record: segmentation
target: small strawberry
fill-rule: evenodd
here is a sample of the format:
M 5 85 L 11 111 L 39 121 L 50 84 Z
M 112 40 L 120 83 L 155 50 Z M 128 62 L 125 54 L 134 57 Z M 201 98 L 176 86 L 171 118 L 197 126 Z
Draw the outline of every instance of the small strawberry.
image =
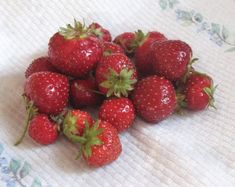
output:
M 105 100 L 101 106 L 99 110 L 99 118 L 110 123 L 116 128 L 118 132 L 121 132 L 127 129 L 132 125 L 135 118 L 135 110 L 131 100 L 130 100 L 127 98 L 110 98 L 112 99 Z
M 145 36 L 143 32 L 139 30 L 140 31 L 136 32 L 136 35 L 140 35 L 136 38 L 140 38 L 139 42 L 137 39 L 136 43 L 135 56 L 134 55 L 135 59 L 136 66 L 139 72 L 144 75 L 150 75 L 154 74 L 153 68 L 152 66 L 151 49 L 151 45 L 155 42 L 161 42 L 167 40 L 167 39 L 164 35 L 160 33 L 155 31 L 149 32 Z
M 208 107 L 209 106 L 211 106 L 215 108 L 214 103 L 214 97 L 213 97 L 216 87 L 213 86 L 213 82 L 211 78 L 208 76 L 204 74 L 194 73 L 188 79 L 186 83 L 185 90 L 184 89 L 186 106 L 188 109 L 195 110 L 202 110 Z
M 134 65 L 130 60 L 128 57 L 123 54 L 120 54 L 116 53 L 102 58 L 102 59 L 98 64 L 98 65 L 96 69 L 96 80 L 99 86 L 99 90 L 103 93 L 107 95 L 107 97 L 114 95 L 118 97 L 124 96 L 127 97 L 129 92 L 132 90 L 137 80 L 137 73 Z
M 135 34 L 131 32 L 125 32 L 119 35 L 114 39 L 114 43 L 115 43 L 121 46 L 124 50 L 126 54 L 131 55 L 133 52 L 133 46 L 132 46 L 135 39 Z
M 102 166 L 110 163 L 118 158 L 122 151 L 122 147 L 118 134 L 117 130 L 109 123 L 105 121 L 100 120 L 96 120 L 98 121 L 90 127 L 88 123 L 86 123 L 86 127 L 84 131 L 83 136 L 79 137 L 80 139 L 77 140 L 77 142 L 81 143 L 81 153 L 89 166 L 96 167 L 100 167 Z
M 49 45 L 49 57 L 51 58 L 51 62 L 55 68 L 64 73 L 71 76 L 78 77 L 82 77 L 86 75 L 90 71 L 95 68 L 97 62 L 101 59 L 102 55 L 102 51 L 100 42 L 95 37 L 91 36 L 86 27 L 79 22 L 78 23 L 75 19 L 74 23 L 74 27 L 69 24 L 66 28 L 61 28 L 60 32 L 55 34 L 50 40 Z
M 69 91 L 69 85 L 67 77 L 63 75 L 57 73 L 47 72 L 38 72 L 31 75 L 31 76 L 26 79 L 25 88 L 25 93 L 28 98 L 33 101 L 34 105 L 38 108 L 39 112 L 47 114 L 53 114 L 55 115 L 60 113 L 66 106 L 68 101 Z
M 27 79 L 30 75 L 34 73 L 43 71 L 56 72 L 56 70 L 52 65 L 50 61 L 50 58 L 48 57 L 42 57 L 38 58 L 34 60 L 33 61 L 28 67 L 28 68 L 26 69 L 25 76 Z
M 38 114 L 30 121 L 29 126 L 28 133 L 31 138 L 35 141 L 40 144 L 47 145 L 53 143 L 57 140 L 58 136 L 58 129 L 56 123 L 52 122 L 48 117 L 47 115 L 43 114 Z
M 138 82 L 136 86 L 132 96 L 133 102 L 138 114 L 146 121 L 151 123 L 155 123 L 160 121 L 166 118 L 170 115 L 172 114 L 176 107 L 176 94 L 173 86 L 172 83 L 163 77 L 159 77 L 155 75 L 153 75 L 145 78 Z
M 124 50 L 118 45 L 114 43 L 110 42 L 103 42 L 102 45 L 103 52 L 103 56 L 105 56 L 115 53 L 123 53 L 124 55 Z
M 112 38 L 110 32 L 106 29 L 105 29 L 100 25 L 97 23 L 93 23 L 87 28 L 89 28 L 89 32 L 90 32 L 94 35 L 99 39 L 103 41 L 110 42 L 111 42 Z
M 77 110 L 74 109 L 74 110 L 69 111 L 66 115 L 63 122 L 63 131 L 64 135 L 72 141 L 73 141 L 77 140 L 78 136 L 82 136 L 85 128 L 85 125 L 86 123 L 91 124 L 93 123 L 92 117 L 86 112 L 85 111 Z
M 98 94 L 96 90 L 98 89 L 98 87 L 94 79 L 87 79 L 85 80 L 73 80 L 71 84 L 70 90 L 70 94 L 72 105 L 76 107 L 77 108 L 79 108 L 87 106 L 94 106 L 100 103 L 102 99 L 102 98 L 101 94 Z
M 188 65 L 192 56 L 192 51 L 189 45 L 182 41 L 178 40 L 166 40 L 168 41 L 160 42 L 155 42 L 152 46 L 151 54 L 152 60 L 153 70 L 154 68 L 155 73 L 168 79 L 172 81 L 175 81 L 181 79 L 187 71 Z

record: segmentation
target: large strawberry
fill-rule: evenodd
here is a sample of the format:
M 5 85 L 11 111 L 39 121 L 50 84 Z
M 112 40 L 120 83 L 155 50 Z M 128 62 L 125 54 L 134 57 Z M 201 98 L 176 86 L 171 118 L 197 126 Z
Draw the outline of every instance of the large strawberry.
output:
M 138 82 L 136 86 L 132 96 L 133 102 L 138 114 L 145 120 L 152 123 L 158 122 L 166 118 L 170 115 L 172 114 L 176 107 L 176 94 L 173 86 L 172 83 L 163 77 L 159 77 L 155 75 L 153 75 L 145 78 Z
M 63 122 L 63 132 L 67 138 L 68 138 L 72 141 L 76 141 L 79 137 L 77 136 L 82 136 L 85 128 L 85 124 L 90 124 L 90 126 L 93 122 L 92 118 L 91 117 L 87 112 L 79 110 L 70 110 L 66 115 Z
M 103 52 L 103 56 L 105 56 L 115 53 L 124 53 L 124 50 L 118 45 L 112 42 L 103 42 L 102 45 Z
M 41 57 L 39 58 L 38 58 L 32 61 L 32 62 L 28 67 L 25 72 L 25 77 L 27 78 L 32 74 L 34 73 L 43 71 L 56 72 L 56 70 L 52 65 L 50 61 L 51 61 L 49 57 Z
M 190 62 L 190 60 L 192 56 L 192 51 L 190 46 L 184 42 L 179 40 L 166 40 L 168 41 L 160 42 L 155 42 L 152 46 L 152 52 L 151 50 L 152 56 L 152 62 L 153 68 L 156 74 L 163 76 L 172 81 L 175 81 L 181 79 L 187 71 L 188 66 Z
M 101 62 L 98 65 L 96 69 L 96 80 L 99 85 L 99 90 L 103 93 L 107 95 L 107 97 L 114 95 L 118 97 L 123 96 L 127 97 L 129 92 L 134 89 L 134 86 L 137 80 L 137 73 L 134 65 L 130 60 L 128 57 L 123 54 L 120 54 L 116 53 L 102 58 Z
M 194 73 L 188 79 L 186 83 L 185 90 L 184 89 L 185 97 L 186 107 L 192 110 L 202 110 L 208 107 L 209 106 L 211 106 L 215 108 L 214 103 L 214 97 L 213 97 L 216 87 L 213 86 L 213 82 L 211 78 L 207 75 L 204 74 Z
M 135 118 L 135 110 L 131 100 L 127 98 L 110 98 L 112 99 L 105 100 L 101 106 L 99 110 L 99 118 L 110 123 L 116 128 L 118 132 L 121 132 L 127 129 L 132 125 Z
M 133 43 L 135 40 L 135 33 L 131 32 L 125 32 L 121 34 L 115 37 L 117 38 L 114 39 L 114 43 L 115 43 L 121 46 L 124 50 L 127 55 L 132 55 L 133 51 Z
M 41 144 L 45 145 L 53 143 L 57 140 L 58 136 L 58 128 L 56 124 L 49 119 L 47 115 L 43 114 L 38 114 L 30 121 L 29 126 L 28 133 L 31 138 L 38 143 Z
M 167 40 L 167 39 L 164 35 L 156 31 L 148 32 L 145 36 L 143 32 L 139 30 L 140 31 L 136 32 L 136 35 L 140 35 L 139 36 L 135 38 L 139 38 L 139 42 L 137 39 L 136 43 L 135 56 L 134 55 L 135 59 L 136 66 L 139 72 L 143 75 L 149 75 L 154 74 L 153 65 L 152 67 L 151 49 L 151 45 L 155 42 L 161 42 Z
M 67 77 L 63 75 L 57 73 L 47 72 L 37 72 L 28 77 L 25 84 L 25 93 L 28 98 L 33 101 L 34 105 L 38 108 L 39 112 L 47 114 L 53 114 L 55 115 L 60 113 L 67 105 L 69 93 L 69 85 Z
M 94 35 L 99 39 L 102 41 L 111 42 L 112 38 L 110 33 L 107 29 L 103 28 L 100 24 L 96 23 L 93 23 L 89 25 L 89 32 L 90 32 Z
M 70 94 L 72 105 L 76 107 L 77 108 L 79 108 L 87 106 L 93 106 L 98 104 L 101 103 L 102 97 L 102 95 L 97 93 L 98 87 L 94 79 L 88 78 L 90 79 L 80 80 L 73 80 L 71 84 L 70 90 Z
M 100 43 L 95 37 L 91 36 L 86 27 L 79 22 L 75 20 L 74 27 L 69 24 L 66 28 L 61 28 L 60 32 L 55 34 L 50 40 L 49 45 L 49 56 L 53 65 L 59 70 L 64 73 L 71 76 L 77 77 L 81 77 L 85 75 L 95 67 L 97 63 L 102 57 L 102 51 Z
M 91 125 L 87 124 L 82 137 L 81 135 L 75 142 L 77 142 L 81 143 L 81 152 L 88 165 L 94 167 L 99 167 L 110 163 L 118 158 L 122 151 L 122 148 L 120 140 L 118 136 L 118 133 L 116 129 L 109 123 L 105 121 L 99 120 L 97 120 L 97 122 L 91 126 Z

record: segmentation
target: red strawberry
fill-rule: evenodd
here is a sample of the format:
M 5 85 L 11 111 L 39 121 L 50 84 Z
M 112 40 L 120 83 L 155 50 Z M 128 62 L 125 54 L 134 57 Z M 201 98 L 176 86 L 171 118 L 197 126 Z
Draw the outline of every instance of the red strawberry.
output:
M 105 29 L 100 25 L 97 23 L 91 23 L 93 24 L 89 25 L 89 32 L 90 32 L 94 35 L 99 39 L 103 41 L 110 42 L 111 42 L 112 38 L 110 32 L 106 29 Z
M 137 73 L 134 65 L 130 60 L 128 57 L 123 54 L 119 54 L 117 53 L 102 58 L 101 62 L 98 65 L 96 69 L 96 80 L 99 86 L 99 90 L 103 93 L 107 95 L 107 97 L 114 95 L 118 97 L 123 96 L 127 97 L 129 92 L 129 91 L 133 90 L 133 87 L 136 82 L 137 77 Z
M 28 98 L 33 101 L 34 105 L 39 109 L 39 112 L 47 114 L 53 114 L 55 115 L 60 113 L 66 106 L 68 101 L 69 89 L 69 85 L 67 77 L 57 73 L 47 72 L 37 72 L 28 77 L 25 84 L 25 93 Z
M 192 110 L 202 110 L 208 107 L 209 106 L 211 106 L 215 108 L 214 104 L 214 100 L 213 95 L 216 88 L 216 87 L 213 86 L 213 82 L 211 78 L 208 76 L 204 74 L 199 74 L 195 73 L 197 74 L 192 74 L 188 79 L 186 83 L 185 91 L 185 97 L 186 107 Z
M 151 49 L 151 45 L 155 42 L 161 42 L 167 40 L 167 38 L 162 34 L 156 31 L 150 32 L 145 36 L 144 35 L 145 34 L 141 31 L 139 31 L 135 34 L 139 35 L 143 35 L 144 36 L 140 36 L 137 38 L 143 38 L 139 41 L 138 42 L 137 47 L 135 50 L 135 61 L 137 69 L 144 75 L 150 75 L 154 74 L 154 71 L 152 66 Z
M 176 107 L 176 94 L 173 86 L 172 83 L 163 77 L 159 77 L 155 75 L 153 75 L 145 78 L 138 82 L 133 93 L 133 102 L 138 114 L 145 120 L 148 122 L 153 123 L 158 122 L 166 118 L 170 115 L 172 114 Z
M 72 110 L 67 113 L 63 122 L 63 132 L 67 138 L 68 137 L 71 141 L 76 141 L 78 137 L 78 136 L 82 136 L 85 128 L 85 124 L 92 124 L 93 122 L 92 118 L 91 117 L 87 112 L 79 110 Z
M 116 128 L 118 132 L 121 132 L 129 128 L 133 123 L 135 116 L 135 110 L 131 100 L 130 100 L 127 98 L 113 98 L 104 101 L 99 110 L 99 118 L 110 123 Z
M 96 92 L 96 91 L 98 88 L 96 83 L 95 80 L 91 79 L 88 79 L 84 80 L 73 80 L 71 84 L 70 93 L 71 100 L 73 105 L 78 108 L 84 107 L 87 106 L 92 106 L 96 105 L 100 103 L 102 99 L 101 95 Z
M 38 72 L 45 71 L 56 72 L 56 70 L 52 65 L 50 61 L 50 58 L 48 57 L 42 57 L 38 58 L 34 60 L 33 61 L 28 67 L 26 70 L 25 75 L 26 79 L 27 78 L 32 74 Z
M 189 45 L 182 41 L 178 40 L 167 40 L 169 41 L 159 42 L 155 42 L 152 46 L 152 62 L 153 68 L 156 74 L 163 76 L 172 81 L 174 81 L 178 80 L 183 77 L 186 72 L 187 72 L 187 68 L 189 64 L 190 60 L 192 56 L 192 51 Z
M 95 68 L 97 62 L 101 59 L 102 55 L 102 51 L 100 43 L 96 38 L 90 35 L 87 28 L 79 22 L 75 21 L 74 27 L 67 25 L 67 28 L 61 28 L 60 32 L 55 34 L 50 40 L 49 45 L 49 56 L 53 65 L 59 70 L 63 73 L 72 76 L 77 77 L 81 77 L 85 75 L 90 71 Z
M 131 32 L 125 32 L 119 35 L 114 39 L 114 43 L 115 43 L 121 46 L 124 50 L 126 54 L 130 54 L 133 53 L 133 46 L 132 46 L 135 39 L 135 34 Z
M 49 144 L 53 143 L 57 140 L 58 136 L 58 131 L 56 123 L 53 122 L 49 120 L 48 116 L 44 114 L 38 114 L 30 121 L 29 126 L 28 132 L 30 137 L 35 141 L 40 144 L 46 145 Z
M 94 167 L 99 167 L 110 163 L 118 158 L 122 151 L 122 148 L 120 140 L 118 136 L 118 133 L 116 129 L 109 123 L 105 121 L 98 120 L 95 124 L 89 127 L 88 123 L 83 134 L 77 142 L 81 142 L 81 152 L 88 165 Z
M 103 42 L 102 47 L 103 51 L 103 55 L 105 56 L 115 53 L 124 53 L 124 50 L 118 45 L 114 43 L 110 42 Z

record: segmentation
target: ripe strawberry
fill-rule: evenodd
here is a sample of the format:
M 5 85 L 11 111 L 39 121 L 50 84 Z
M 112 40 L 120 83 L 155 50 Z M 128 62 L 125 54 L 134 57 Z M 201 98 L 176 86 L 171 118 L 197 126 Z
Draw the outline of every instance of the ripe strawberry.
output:
M 139 31 L 135 34 L 140 36 L 136 37 L 141 39 L 138 42 L 137 40 L 137 45 L 135 51 L 135 60 L 136 66 L 139 72 L 143 75 L 150 75 L 154 74 L 153 65 L 152 67 L 151 49 L 151 45 L 155 42 L 161 42 L 167 40 L 167 38 L 162 34 L 158 32 L 154 31 L 150 32 L 146 35 L 141 31 Z
M 50 58 L 48 57 L 42 57 L 38 58 L 32 61 L 32 62 L 28 67 L 26 70 L 25 75 L 26 79 L 27 78 L 32 74 L 34 73 L 43 71 L 56 72 L 56 70 L 52 65 L 50 61 Z
M 92 124 L 93 122 L 92 118 L 91 117 L 87 112 L 79 110 L 70 110 L 66 115 L 63 122 L 63 131 L 64 135 L 72 141 L 76 141 L 79 137 L 77 136 L 82 136 L 85 128 L 85 124 Z
M 183 77 L 186 72 L 187 72 L 187 68 L 189 64 L 190 60 L 192 56 L 192 51 L 189 45 L 182 41 L 178 40 L 167 40 L 169 41 L 159 42 L 155 42 L 152 46 L 152 63 L 155 73 L 168 79 L 172 81 L 174 81 L 178 80 Z
M 28 77 L 25 84 L 25 93 L 28 98 L 33 101 L 34 105 L 39 109 L 39 112 L 47 114 L 53 114 L 55 115 L 60 113 L 66 106 L 68 101 L 69 91 L 69 85 L 67 77 L 63 75 L 57 73 L 47 72 L 37 72 Z
M 145 78 L 138 82 L 133 93 L 133 102 L 138 114 L 145 120 L 148 122 L 153 123 L 158 122 L 166 118 L 170 115 L 172 114 L 176 107 L 176 94 L 173 86 L 172 83 L 163 77 L 159 77 L 155 75 L 153 75 Z
M 118 132 L 121 132 L 129 128 L 133 123 L 135 116 L 135 110 L 131 100 L 130 100 L 127 98 L 110 98 L 112 99 L 105 100 L 101 106 L 99 110 L 99 118 L 110 123 L 116 128 Z
M 102 51 L 100 43 L 96 38 L 90 35 L 87 28 L 79 22 L 75 21 L 73 28 L 70 24 L 65 28 L 61 28 L 60 32 L 55 34 L 50 40 L 49 45 L 49 56 L 52 60 L 51 62 L 54 66 L 56 68 L 62 72 L 68 75 L 76 77 L 81 77 L 85 75 L 95 67 L 97 63 L 102 57 Z
M 214 104 L 214 100 L 213 95 L 215 91 L 216 87 L 213 86 L 213 82 L 211 78 L 208 76 L 204 74 L 200 74 L 196 73 L 197 74 L 192 74 L 187 80 L 184 92 L 185 92 L 185 97 L 186 107 L 192 110 L 202 110 L 208 107 L 209 106 L 211 106 L 215 108 Z
M 96 80 L 99 86 L 99 90 L 103 93 L 107 95 L 107 97 L 114 95 L 118 97 L 124 96 L 127 97 L 129 91 L 133 90 L 133 86 L 135 85 L 137 77 L 137 73 L 134 65 L 130 60 L 128 57 L 123 54 L 120 54 L 116 53 L 102 58 L 101 62 L 98 65 L 96 69 Z
M 93 125 L 89 127 L 89 125 L 87 124 L 83 134 L 77 142 L 81 143 L 81 152 L 88 165 L 94 167 L 99 167 L 110 163 L 118 158 L 122 151 L 122 148 L 120 140 L 118 136 L 118 133 L 116 129 L 109 123 L 105 121 L 100 120 L 96 120 L 98 121 Z
M 95 91 L 99 88 L 98 87 L 94 79 L 87 79 L 85 80 L 73 80 L 71 84 L 70 91 L 70 95 L 73 106 L 74 106 L 77 108 L 79 108 L 87 106 L 92 106 L 96 105 L 100 103 L 102 99 L 102 96 Z
M 114 43 L 115 43 L 121 46 L 124 50 L 126 54 L 131 55 L 133 52 L 133 47 L 132 45 L 135 39 L 135 34 L 131 32 L 125 32 L 119 35 L 114 39 Z
M 97 23 L 93 23 L 87 28 L 89 28 L 89 32 L 90 32 L 94 35 L 99 39 L 103 41 L 110 42 L 111 42 L 112 38 L 110 32 L 106 29 L 105 29 L 100 25 Z
M 102 46 L 103 52 L 103 56 L 105 56 L 115 53 L 123 53 L 124 55 L 124 50 L 118 45 L 114 43 L 110 42 L 103 42 Z
M 28 132 L 30 137 L 35 141 L 40 144 L 47 145 L 53 143 L 57 140 L 58 136 L 58 131 L 56 123 L 53 122 L 49 120 L 48 116 L 44 114 L 38 114 L 30 121 L 29 126 Z

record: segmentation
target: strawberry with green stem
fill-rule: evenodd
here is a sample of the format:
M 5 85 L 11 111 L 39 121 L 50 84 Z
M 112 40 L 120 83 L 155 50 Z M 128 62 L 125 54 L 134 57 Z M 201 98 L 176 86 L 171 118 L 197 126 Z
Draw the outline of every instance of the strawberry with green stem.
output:
M 119 97 L 123 96 L 127 97 L 130 92 L 134 89 L 134 86 L 137 81 L 137 72 L 135 67 L 128 57 L 123 54 L 121 54 L 115 53 L 117 54 L 112 54 L 108 56 L 103 57 L 101 61 L 98 65 L 96 69 L 96 75 L 95 73 L 96 80 L 99 86 L 99 90 L 103 93 L 107 95 L 107 97 L 109 97 L 113 95 Z
M 88 28 L 88 32 L 95 36 L 96 37 L 100 40 L 106 42 L 111 42 L 112 38 L 110 33 L 107 29 L 103 28 L 100 24 L 96 23 L 91 23 L 93 24 L 90 24 Z
M 213 85 L 213 81 L 212 78 L 205 74 L 197 73 L 199 72 L 194 72 L 187 80 L 184 91 L 185 96 L 185 100 L 182 102 L 185 102 L 184 106 L 189 109 L 192 110 L 202 110 L 210 106 L 214 108 L 215 108 L 214 103 L 214 93 L 217 87 Z
M 92 70 L 96 67 L 97 62 L 99 62 L 102 56 L 102 51 L 100 41 L 96 38 L 90 34 L 89 29 L 83 24 L 75 20 L 74 21 L 74 26 L 68 24 L 66 28 L 60 28 L 60 31 L 52 36 L 49 42 L 49 51 L 48 53 L 51 60 L 52 65 L 61 72 L 70 76 L 77 77 L 82 77 L 88 74 Z
M 117 130 L 109 123 L 105 121 L 99 120 L 97 120 L 94 124 L 90 124 L 86 121 L 85 126 L 84 132 L 82 136 L 72 136 L 73 142 L 81 143 L 79 144 L 81 145 L 79 155 L 76 157 L 78 158 L 82 155 L 83 157 L 86 161 L 89 166 L 94 167 L 100 167 L 110 163 L 115 160 L 119 157 L 122 151 L 122 147 L 118 134 Z

